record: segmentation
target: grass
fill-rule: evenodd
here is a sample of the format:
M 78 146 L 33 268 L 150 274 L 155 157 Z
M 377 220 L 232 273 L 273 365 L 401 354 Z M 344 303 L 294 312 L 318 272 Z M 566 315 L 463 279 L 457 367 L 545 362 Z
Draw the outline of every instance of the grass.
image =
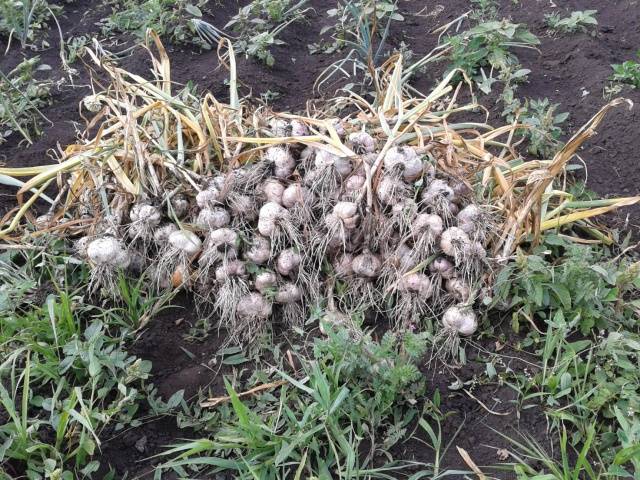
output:
M 312 346 L 309 357 L 298 355 L 295 361 L 301 365 L 297 371 L 285 373 L 281 364 L 272 379 L 268 372 L 255 372 L 254 376 L 275 386 L 243 402 L 229 380 L 225 383 L 232 408 L 223 410 L 222 418 L 216 418 L 211 436 L 173 446 L 163 454 L 174 458 L 163 467 L 174 470 L 180 475 L 187 475 L 186 467 L 201 467 L 200 474 L 212 474 L 220 470 L 233 470 L 238 478 L 302 478 L 335 474 L 343 478 L 390 478 L 405 467 L 402 462 L 389 462 L 376 468 L 373 461 L 394 445 L 401 437 L 390 433 L 405 428 L 417 413 L 411 404 L 421 393 L 422 383 L 415 362 L 427 348 L 424 335 L 407 334 L 403 336 L 387 333 L 378 344 L 368 334 L 339 327 L 324 339 L 317 339 Z
M 56 250 L 55 244 L 26 258 L 18 254 L 3 259 L 5 277 L 11 276 L 10 285 L 5 283 L 5 296 L 11 300 L 4 309 L 0 330 L 0 350 L 3 359 L 0 365 L 0 401 L 8 415 L 8 421 L 0 426 L 1 460 L 3 467 L 10 460 L 9 471 L 21 471 L 32 478 L 51 477 L 69 479 L 96 471 L 100 463 L 95 457 L 101 446 L 100 436 L 108 424 L 118 430 L 131 423 L 144 398 L 150 363 L 128 355 L 125 349 L 125 332 L 119 332 L 112 311 L 85 303 L 80 294 L 85 276 L 81 267 L 69 263 L 66 252 Z M 32 267 L 42 273 L 37 286 L 51 291 L 42 302 L 33 297 L 35 276 Z M 56 282 L 59 277 L 65 278 L 64 287 Z

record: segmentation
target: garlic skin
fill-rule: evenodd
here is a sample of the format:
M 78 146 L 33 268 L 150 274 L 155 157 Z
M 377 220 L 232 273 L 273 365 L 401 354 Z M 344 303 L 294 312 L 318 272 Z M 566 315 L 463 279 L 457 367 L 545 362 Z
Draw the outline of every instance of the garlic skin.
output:
M 352 254 L 348 253 L 344 253 L 336 258 L 333 262 L 333 266 L 336 277 L 340 279 L 344 279 L 349 277 L 353 275 L 353 270 L 352 266 L 354 258 Z
M 389 171 L 395 170 L 400 171 L 405 182 L 411 183 L 418 179 L 423 174 L 423 163 L 413 147 L 402 146 L 400 147 L 391 147 L 386 153 L 383 161 L 385 169 Z
M 363 131 L 355 132 L 349 135 L 349 142 L 352 148 L 355 152 L 359 154 L 370 153 L 374 152 L 376 148 L 376 144 L 375 140 L 372 136 L 367 133 Z
M 148 204 L 139 203 L 132 206 L 130 213 L 130 219 L 134 222 L 141 222 L 146 224 L 150 226 L 157 226 L 160 222 L 162 216 L 160 210 L 156 207 L 152 205 Z
M 405 199 L 406 187 L 401 180 L 391 176 L 383 176 L 383 177 L 378 184 L 376 192 L 378 198 L 383 205 L 392 206 L 400 202 Z
M 453 278 L 447 279 L 445 283 L 445 288 L 447 292 L 451 294 L 456 301 L 463 302 L 470 300 L 471 296 L 471 289 L 467 283 L 461 279 L 454 277 Z
M 301 205 L 311 203 L 313 195 L 312 195 L 307 188 L 298 183 L 293 183 L 286 188 L 283 192 L 281 197 L 281 201 L 282 205 L 286 208 L 292 208 L 296 205 Z
M 323 149 L 316 149 L 316 152 L 314 162 L 316 169 L 320 170 L 333 167 L 340 176 L 345 177 L 351 174 L 352 170 L 351 162 L 348 158 L 335 155 Z
M 452 262 L 447 259 L 443 257 L 437 257 L 430 265 L 430 272 L 435 275 L 438 275 L 445 279 L 449 279 L 454 277 L 456 273 L 455 268 Z
M 442 233 L 440 241 L 440 247 L 444 254 L 457 259 L 460 255 L 461 251 L 464 251 L 470 243 L 470 239 L 464 231 L 457 227 L 450 227 Z
M 285 188 L 278 180 L 274 179 L 267 179 L 262 185 L 262 191 L 267 201 L 282 205 L 282 199 Z
M 226 253 L 230 254 L 232 258 L 235 258 L 239 246 L 240 238 L 238 234 L 233 230 L 229 228 L 219 228 L 221 229 L 212 230 L 208 235 L 205 242 L 205 247 L 206 251 L 215 251 L 221 254 Z
M 463 305 L 458 305 L 447 308 L 442 318 L 442 322 L 445 328 L 456 331 L 459 335 L 467 336 L 472 335 L 477 330 L 478 324 L 477 318 L 472 309 Z
M 189 202 L 185 196 L 181 194 L 177 194 L 170 199 L 171 209 L 177 218 L 182 218 L 186 216 L 189 211 L 190 206 Z
M 290 176 L 293 172 L 296 166 L 296 161 L 287 148 L 276 146 L 272 146 L 267 149 L 265 153 L 264 159 L 269 162 L 273 163 L 274 167 L 274 175 L 278 178 L 284 179 Z
M 399 290 L 410 292 L 417 294 L 422 299 L 427 299 L 432 296 L 434 287 L 433 286 L 430 278 L 426 275 L 422 273 L 411 273 L 413 274 L 406 275 L 402 277 L 399 283 Z
M 296 119 L 290 121 L 291 136 L 297 137 L 300 136 L 305 136 L 309 135 L 309 130 L 305 123 Z
M 176 224 L 171 223 L 167 223 L 159 226 L 154 232 L 153 236 L 155 242 L 159 245 L 163 245 L 167 243 L 169 238 L 169 235 L 177 230 Z
M 213 207 L 217 206 L 224 201 L 226 177 L 218 175 L 209 180 L 206 187 L 196 195 L 196 203 L 200 208 Z
M 444 181 L 440 179 L 434 179 L 422 193 L 421 199 L 425 204 L 430 205 L 434 204 L 438 199 L 444 199 L 451 200 L 454 196 L 454 192 L 452 188 Z
M 88 255 L 87 251 L 89 243 L 92 241 L 92 237 L 82 237 L 74 243 L 74 249 L 78 256 L 83 259 L 87 259 Z
M 439 237 L 444 232 L 444 222 L 440 216 L 435 214 L 430 214 L 422 213 L 417 215 L 411 225 L 411 231 L 414 236 L 425 233 L 429 233 L 435 238 Z
M 302 292 L 300 288 L 296 285 L 292 283 L 288 282 L 281 286 L 276 293 L 274 299 L 276 303 L 283 304 L 290 304 L 295 303 L 301 300 L 302 296 Z
M 232 277 L 242 277 L 246 276 L 246 267 L 244 262 L 240 260 L 232 260 L 227 263 L 220 266 L 216 268 L 215 275 L 216 280 L 218 283 L 222 283 L 226 281 Z

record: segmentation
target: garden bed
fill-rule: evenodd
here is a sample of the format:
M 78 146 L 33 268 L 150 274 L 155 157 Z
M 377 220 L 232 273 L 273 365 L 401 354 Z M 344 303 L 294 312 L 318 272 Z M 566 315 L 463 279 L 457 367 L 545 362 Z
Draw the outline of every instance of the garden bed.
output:
M 522 431 L 541 444 L 550 444 L 546 406 L 540 402 L 522 411 L 521 392 L 502 378 L 513 372 L 521 378 L 538 375 L 542 369 L 530 344 L 523 348 L 527 331 L 513 332 L 511 313 L 490 316 L 490 328 L 468 344 L 466 365 L 450 365 L 438 358 L 426 358 L 419 367 L 427 385 L 422 400 L 440 396 L 443 443 L 453 442 L 440 462 L 441 470 L 474 470 L 456 447 L 461 447 L 481 470 L 504 461 L 502 451 L 513 447 L 503 435 L 516 436 Z M 544 99 L 561 104 L 557 112 L 568 112 L 561 139 L 566 140 L 605 105 L 604 88 L 610 86 L 611 66 L 629 60 L 640 47 L 640 12 L 631 1 L 605 2 L 594 0 L 553 2 L 534 0 L 517 2 L 501 0 L 498 15 L 526 25 L 542 41 L 536 48 L 517 51 L 522 67 L 530 70 L 527 81 L 518 86 L 519 98 Z M 158 313 L 127 345 L 128 353 L 152 362 L 151 380 L 163 400 L 184 389 L 184 399 L 195 399 L 201 390 L 209 397 L 226 395 L 223 377 L 239 371 L 238 379 L 249 379 L 255 363 L 225 364 L 221 353 L 227 332 L 212 328 L 203 339 L 194 338 L 193 330 L 199 328 L 200 315 L 189 295 L 179 294 L 173 307 Z M 305 20 L 293 23 L 279 36 L 286 44 L 270 48 L 276 62 L 271 68 L 256 59 L 237 56 L 241 92 L 266 100 L 274 111 L 302 112 L 313 102 L 336 96 L 331 87 L 313 88 L 317 77 L 333 62 L 341 57 L 341 52 L 309 54 L 309 45 L 319 41 L 322 29 L 335 21 L 325 14 L 334 2 L 312 0 Z M 37 54 L 52 69 L 36 75 L 58 83 L 51 91 L 51 103 L 40 110 L 50 122 L 42 122 L 42 134 L 27 147 L 17 132 L 0 145 L 0 160 L 6 167 L 29 167 L 53 163 L 47 152 L 76 143 L 75 123 L 81 131 L 84 125 L 77 108 L 90 91 L 90 82 L 107 82 L 105 74 L 94 66 L 89 69 L 78 60 L 72 86 L 59 60 L 59 35 L 55 26 L 43 34 L 50 46 Z M 605 197 L 637 195 L 640 175 L 636 157 L 640 147 L 640 118 L 637 108 L 620 107 L 610 112 L 595 136 L 577 153 L 587 168 L 586 187 Z M 103 478 L 111 466 L 117 478 L 153 478 L 154 467 L 168 458 L 150 458 L 186 438 L 200 438 L 204 433 L 177 426 L 175 412 L 155 417 L 143 417 L 142 424 L 117 431 L 107 428 L 101 434 L 100 470 L 93 478 Z M 434 30 L 468 12 L 470 2 L 462 0 L 443 2 L 401 0 L 397 5 L 405 21 L 393 22 L 387 40 L 389 54 L 406 43 L 417 59 L 433 49 L 439 40 Z M 200 91 L 210 91 L 219 101 L 228 102 L 228 70 L 221 65 L 215 50 L 204 51 L 194 46 L 166 44 L 175 83 L 193 82 Z M 61 3 L 64 13 L 57 17 L 64 37 L 95 34 L 100 29 L 95 24 L 111 12 L 111 7 L 101 3 L 79 0 Z M 543 15 L 558 10 L 565 12 L 597 8 L 597 26 L 568 35 L 551 35 Z M 415 429 L 415 437 L 395 445 L 390 451 L 394 458 L 433 465 L 434 453 L 423 443 L 430 440 L 426 431 L 419 428 L 416 419 L 406 429 Z M 640 225 L 640 204 L 605 216 L 607 225 L 638 236 Z M 205 10 L 203 19 L 220 28 L 238 11 L 238 3 L 224 0 Z M 435 62 L 413 78 L 413 86 L 427 93 L 442 76 L 447 65 Z M 480 95 L 479 103 L 488 110 L 488 123 L 495 127 L 505 123 L 497 88 L 487 95 Z M 135 49 L 118 63 L 130 72 L 148 76 L 149 56 L 143 49 Z M 284 329 L 274 335 L 271 342 L 283 351 L 302 345 L 307 339 Z M 0 215 L 15 208 L 15 188 L 0 184 Z M 15 46 L 0 59 L 0 71 L 12 70 L 26 53 Z M 118 51 L 137 44 L 140 40 L 129 33 L 110 37 L 110 51 Z M 618 94 L 640 104 L 640 91 L 624 86 Z M 515 478 L 515 473 L 488 470 L 498 478 Z M 9 463 L 8 472 L 19 476 L 20 463 Z M 540 330 L 546 328 L 539 320 L 531 320 Z M 6 38 L 0 38 L 0 51 L 6 48 Z M 160 478 L 178 478 L 167 472 Z M 473 114 L 482 121 L 482 111 Z M 585 176 L 581 169 L 576 178 Z

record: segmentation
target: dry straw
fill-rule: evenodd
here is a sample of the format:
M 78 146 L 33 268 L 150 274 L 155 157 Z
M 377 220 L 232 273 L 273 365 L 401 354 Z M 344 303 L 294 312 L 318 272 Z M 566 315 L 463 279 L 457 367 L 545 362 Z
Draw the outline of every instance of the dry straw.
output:
M 173 94 L 169 58 L 157 35 L 149 31 L 146 47 L 152 59 L 154 77 L 151 81 L 120 68 L 101 48 L 88 49 L 89 58 L 110 75 L 111 87 L 86 99 L 83 106 L 96 114 L 90 124 L 96 134 L 66 148 L 58 164 L 23 168 L 0 168 L 0 182 L 18 186 L 17 207 L 3 219 L 0 239 L 19 241 L 27 218 L 39 231 L 71 236 L 93 233 L 105 216 L 123 211 L 143 197 L 162 198 L 167 207 L 178 194 L 193 199 L 206 178 L 218 170 L 226 171 L 248 162 L 259 161 L 261 150 L 270 145 L 304 145 L 358 162 L 362 156 L 337 131 L 338 123 L 323 112 L 347 111 L 339 124 L 350 132 L 367 131 L 381 144 L 372 163 L 363 162 L 367 182 L 360 198 L 356 199 L 367 212 L 377 210 L 376 187 L 382 176 L 383 159 L 390 148 L 409 144 L 435 161 L 436 169 L 468 185 L 482 202 L 492 206 L 494 227 L 487 244 L 496 256 L 508 258 L 522 242 L 536 242 L 543 231 L 577 224 L 582 228 L 565 231 L 570 236 L 587 233 L 607 242 L 608 235 L 595 232 L 589 218 L 640 201 L 638 196 L 576 203 L 561 187 L 566 166 L 581 145 L 592 136 L 608 110 L 628 101 L 619 98 L 608 103 L 566 143 L 553 159 L 523 162 L 511 142 L 516 124 L 495 128 L 485 123 L 454 121 L 479 107 L 475 104 L 457 105 L 460 87 L 450 84 L 457 72 L 450 72 L 428 95 L 408 94 L 400 55 L 393 56 L 375 73 L 376 97 L 372 102 L 352 92 L 333 100 L 312 116 L 270 113 L 263 109 L 251 110 L 239 97 L 233 48 L 226 39 L 219 44 L 219 57 L 231 74 L 229 103 L 220 102 L 209 93 L 199 98 L 189 93 Z M 303 122 L 309 133 L 302 136 L 276 136 L 268 126 L 273 118 Z M 38 199 L 51 203 L 48 217 L 36 220 L 32 208 Z M 53 200 L 43 192 L 54 184 L 60 193 Z M 95 214 L 87 217 L 87 204 Z

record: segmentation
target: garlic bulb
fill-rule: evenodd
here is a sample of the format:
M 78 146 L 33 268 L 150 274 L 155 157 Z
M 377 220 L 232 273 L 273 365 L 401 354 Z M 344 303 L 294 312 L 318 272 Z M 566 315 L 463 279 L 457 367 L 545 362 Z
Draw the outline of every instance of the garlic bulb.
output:
M 257 234 L 253 239 L 251 245 L 249 249 L 245 251 L 244 255 L 246 259 L 258 265 L 261 265 L 265 263 L 270 259 L 271 253 L 271 244 L 268 238 L 263 237 Z
M 171 233 L 168 238 L 169 244 L 181 252 L 189 256 L 193 256 L 199 252 L 202 246 L 202 242 L 195 233 L 187 230 L 178 230 Z
M 375 278 L 379 275 L 382 265 L 380 258 L 376 255 L 370 252 L 365 250 L 365 252 L 357 256 L 353 259 L 352 266 L 353 272 L 358 276 L 370 279 Z
M 460 334 L 465 336 L 472 335 L 477 330 L 478 324 L 476 316 L 471 308 L 462 305 L 458 305 L 447 308 L 442 318 L 442 322 L 445 328 L 453 330 Z
M 288 276 L 295 272 L 296 272 L 302 261 L 301 255 L 293 249 L 289 248 L 291 249 L 286 249 L 279 253 L 276 264 L 276 269 L 280 274 L 284 276 Z
M 92 263 L 96 265 L 101 265 L 118 268 L 125 268 L 130 264 L 131 257 L 122 242 L 113 237 L 103 237 L 92 240 L 87 246 L 87 256 Z
M 254 283 L 255 288 L 259 293 L 264 294 L 275 287 L 277 283 L 277 277 L 275 273 L 268 271 L 259 273 L 255 278 Z
M 231 219 L 229 212 L 223 208 L 219 207 L 215 207 L 211 208 L 204 208 L 200 211 L 196 220 L 196 223 L 198 227 L 206 229 L 215 229 L 223 227 L 229 224 Z
M 272 305 L 260 293 L 253 292 L 242 297 L 237 304 L 236 313 L 239 318 L 247 320 L 267 319 L 272 314 Z

